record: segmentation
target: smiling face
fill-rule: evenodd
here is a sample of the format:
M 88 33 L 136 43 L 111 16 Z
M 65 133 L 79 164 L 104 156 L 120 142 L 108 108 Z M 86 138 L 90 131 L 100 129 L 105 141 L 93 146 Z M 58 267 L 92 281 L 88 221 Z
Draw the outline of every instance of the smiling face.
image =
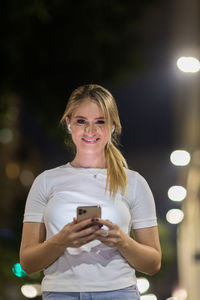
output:
M 67 124 L 70 124 L 72 133 L 71 131 L 73 141 L 76 146 L 77 153 L 94 154 L 100 155 L 104 155 L 104 149 L 108 141 L 108 135 L 109 137 L 106 121 L 103 113 L 99 105 L 90 99 L 85 99 L 87 100 L 82 101 L 78 107 L 74 110 L 70 119 L 68 117 L 66 118 Z

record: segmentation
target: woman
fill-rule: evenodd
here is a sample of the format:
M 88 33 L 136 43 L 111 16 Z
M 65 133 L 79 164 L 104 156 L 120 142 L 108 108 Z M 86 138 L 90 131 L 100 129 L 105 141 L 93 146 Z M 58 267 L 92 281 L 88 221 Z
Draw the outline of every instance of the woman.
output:
M 147 183 L 143 177 L 136 172 L 128 169 L 126 161 L 115 145 L 121 132 L 121 126 L 115 101 L 109 91 L 98 85 L 89 84 L 78 88 L 71 94 L 64 114 L 60 123 L 65 124 L 68 132 L 67 136 L 74 147 L 75 157 L 71 162 L 53 169 L 44 171 L 35 179 L 28 196 L 25 210 L 22 240 L 20 252 L 21 266 L 29 274 L 43 269 L 45 275 L 42 283 L 43 299 L 96 299 L 140 299 L 136 284 L 135 270 L 152 275 L 160 269 L 161 259 L 161 254 L 153 196 Z M 90 218 L 77 223 L 76 214 L 77 206 L 100 205 L 102 212 L 101 218 Z M 130 230 L 133 230 L 134 240 L 130 236 Z

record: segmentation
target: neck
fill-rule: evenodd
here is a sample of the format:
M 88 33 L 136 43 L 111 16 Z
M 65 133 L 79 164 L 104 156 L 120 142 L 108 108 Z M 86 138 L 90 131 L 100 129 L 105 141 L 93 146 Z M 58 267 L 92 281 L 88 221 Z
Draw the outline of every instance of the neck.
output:
M 75 157 L 71 163 L 71 164 L 73 167 L 82 168 L 102 168 L 100 169 L 106 168 L 106 161 L 104 153 L 102 154 L 104 155 L 94 155 L 90 154 L 86 155 L 86 154 L 83 155 L 79 153 L 77 153 Z

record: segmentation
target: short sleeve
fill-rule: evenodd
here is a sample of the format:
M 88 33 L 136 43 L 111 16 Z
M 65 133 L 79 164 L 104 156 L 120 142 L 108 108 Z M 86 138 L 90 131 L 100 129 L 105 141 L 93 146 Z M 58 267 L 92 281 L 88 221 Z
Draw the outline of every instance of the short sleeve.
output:
M 44 216 L 43 218 L 45 208 L 47 203 L 46 187 L 45 176 L 45 172 L 43 172 L 35 178 L 28 195 L 25 207 L 24 218 L 23 222 L 39 222 L 43 223 L 44 221 Z
M 157 226 L 157 221 L 155 204 L 153 195 L 149 186 L 146 180 L 138 173 L 136 173 L 136 181 L 133 199 L 133 205 L 131 205 L 132 229 L 136 229 L 150 227 Z

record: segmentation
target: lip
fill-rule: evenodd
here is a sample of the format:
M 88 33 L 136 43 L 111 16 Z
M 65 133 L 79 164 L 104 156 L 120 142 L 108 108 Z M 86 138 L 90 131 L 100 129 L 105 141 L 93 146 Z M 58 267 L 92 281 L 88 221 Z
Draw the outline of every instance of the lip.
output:
M 82 138 L 83 141 L 88 144 L 94 144 L 98 142 L 99 138 L 95 139 L 88 139 Z

